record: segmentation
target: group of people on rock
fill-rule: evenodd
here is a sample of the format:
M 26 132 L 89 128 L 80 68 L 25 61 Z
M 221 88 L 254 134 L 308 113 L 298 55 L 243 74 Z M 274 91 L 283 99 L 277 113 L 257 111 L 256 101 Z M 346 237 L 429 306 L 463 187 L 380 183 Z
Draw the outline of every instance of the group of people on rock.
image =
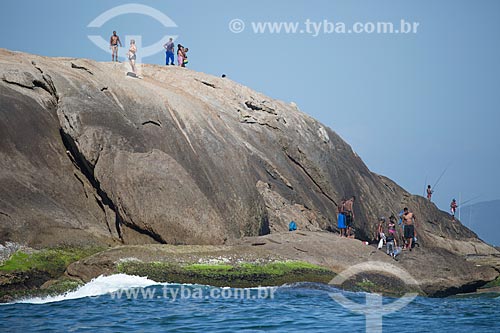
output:
M 378 242 L 378 249 L 382 249 L 385 243 L 388 255 L 395 257 L 403 250 L 407 250 L 411 251 L 415 246 L 419 246 L 416 229 L 416 216 L 406 207 L 398 213 L 399 219 L 392 213 L 387 221 L 385 217 L 381 217 L 378 221 L 378 225 L 376 233 L 376 239 Z M 355 197 L 353 196 L 349 199 L 343 198 L 337 206 L 338 212 L 338 227 L 341 237 L 354 238 L 354 230 L 353 226 L 354 220 L 354 207 Z M 452 217 L 452 221 L 455 221 L 455 216 L 458 206 L 456 199 L 453 199 L 450 204 L 450 212 Z M 430 184 L 426 187 L 427 199 L 431 202 L 433 191 Z
M 353 196 L 349 199 L 343 198 L 338 206 L 338 227 L 340 230 L 340 236 L 343 237 L 353 238 L 354 236 L 352 232 L 352 227 L 354 220 L 354 210 L 353 208 L 355 200 L 355 196 Z
M 175 65 L 174 60 L 174 55 L 175 45 L 173 41 L 173 38 L 169 38 L 169 41 L 165 44 L 163 46 L 166 51 L 166 65 Z M 188 62 L 187 52 L 189 51 L 189 48 L 182 46 L 184 45 L 178 44 L 177 47 L 177 62 L 178 66 L 183 67 L 185 67 Z
M 117 31 L 113 31 L 112 35 L 110 38 L 110 48 L 112 52 L 112 62 L 118 62 L 118 48 L 123 46 L 119 37 L 116 32 Z M 136 73 L 136 67 L 135 67 L 137 48 L 134 39 L 131 39 L 129 49 L 126 55 L 129 60 L 131 67 L 133 73 Z
M 386 246 L 386 250 L 387 254 L 394 257 L 397 256 L 399 253 L 398 239 L 401 245 L 401 250 L 407 250 L 411 251 L 415 246 L 419 246 L 417 236 L 415 225 L 416 223 L 416 216 L 406 206 L 399 214 L 399 222 L 393 213 L 389 218 L 388 224 L 385 217 L 380 217 L 377 231 L 378 243 L 378 249 L 381 249 L 385 242 Z M 397 226 L 399 226 L 399 233 Z
M 112 62 L 118 62 L 118 48 L 123 46 L 122 45 L 121 41 L 115 30 L 110 37 L 110 48 L 112 52 Z M 136 58 L 137 48 L 134 39 L 131 39 L 129 49 L 126 55 L 128 59 L 133 73 L 136 73 Z M 179 67 L 184 67 L 188 64 L 188 60 L 187 53 L 190 50 L 179 43 L 177 46 L 177 63 Z M 166 52 L 166 65 L 175 65 L 174 61 L 174 57 L 175 45 L 173 41 L 173 38 L 169 38 L 169 41 L 163 45 Z
M 416 216 L 406 206 L 399 214 L 399 222 L 393 213 L 387 222 L 385 217 L 380 218 L 377 230 L 378 248 L 381 249 L 385 243 L 386 249 L 388 255 L 395 257 L 399 254 L 398 247 L 399 240 L 403 250 L 407 250 L 411 251 L 418 244 L 417 235 L 415 227 L 416 221 Z M 338 205 L 338 226 L 341 237 L 354 238 L 353 230 L 354 214 L 354 209 L 355 195 L 348 199 L 343 198 Z M 399 226 L 400 232 L 398 232 L 397 226 Z

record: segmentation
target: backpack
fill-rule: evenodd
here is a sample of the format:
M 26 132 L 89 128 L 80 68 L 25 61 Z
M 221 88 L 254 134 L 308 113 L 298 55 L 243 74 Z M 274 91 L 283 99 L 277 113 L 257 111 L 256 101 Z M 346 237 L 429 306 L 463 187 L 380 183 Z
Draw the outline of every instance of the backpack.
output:
M 292 220 L 289 224 L 289 231 L 293 231 L 297 230 L 297 226 L 295 222 L 293 221 Z

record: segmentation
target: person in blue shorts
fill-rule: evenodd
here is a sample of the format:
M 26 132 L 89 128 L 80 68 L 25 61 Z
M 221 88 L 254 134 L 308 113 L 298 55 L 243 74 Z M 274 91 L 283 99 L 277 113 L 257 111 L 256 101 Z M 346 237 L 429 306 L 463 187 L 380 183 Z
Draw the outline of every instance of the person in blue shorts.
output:
M 346 231 L 345 211 L 345 199 L 342 199 L 340 203 L 337 208 L 338 208 L 338 227 L 340 231 L 340 236 L 342 237 L 346 236 Z
M 173 40 L 173 38 L 169 38 L 169 40 L 163 47 L 165 48 L 166 52 L 166 65 L 175 65 L 174 62 L 174 54 L 175 46 Z

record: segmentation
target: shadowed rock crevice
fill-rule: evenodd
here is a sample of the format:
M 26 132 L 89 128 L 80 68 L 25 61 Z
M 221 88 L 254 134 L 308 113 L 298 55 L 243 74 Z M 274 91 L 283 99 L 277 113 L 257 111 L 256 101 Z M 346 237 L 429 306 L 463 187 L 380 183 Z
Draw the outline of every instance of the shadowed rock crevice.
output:
M 36 88 L 40 88 L 44 90 L 52 96 L 57 98 L 56 94 L 56 90 L 51 78 L 48 74 L 43 74 L 43 71 L 38 67 L 34 66 L 40 73 L 41 75 L 38 74 L 37 77 L 31 73 L 26 71 L 22 72 L 17 70 L 12 70 L 8 71 L 3 75 L 2 80 L 6 83 L 18 86 L 24 88 L 32 90 Z
M 237 113 L 238 112 L 240 116 L 239 121 L 241 123 L 251 124 L 255 124 L 268 127 L 274 130 L 282 131 L 282 129 L 277 126 L 270 124 L 270 122 L 274 122 L 278 123 L 281 119 L 285 125 L 286 123 L 284 119 L 285 118 L 279 118 L 275 119 L 271 116 L 267 115 L 261 116 L 259 116 L 246 110 L 237 109 Z
M 162 127 L 160 123 L 156 121 L 150 120 L 143 122 L 140 124 L 145 125 L 149 124 L 157 126 L 161 128 Z
M 115 214 L 115 228 L 120 238 L 123 242 L 120 225 L 124 223 L 117 208 L 105 191 L 103 191 L 98 180 L 94 176 L 94 168 L 85 158 L 80 152 L 73 138 L 61 128 L 60 131 L 60 135 L 63 143 L 71 158 L 70 158 L 75 167 L 84 175 L 96 191 L 100 198 L 101 203 L 98 203 L 101 208 L 105 211 L 103 205 L 108 206 Z
M 144 235 L 152 239 L 156 242 L 162 244 L 167 244 L 167 240 L 166 242 L 161 235 L 157 233 L 151 228 L 142 228 L 137 225 L 134 223 L 130 223 L 125 220 L 122 221 L 123 225 L 124 226 L 142 235 Z
M 34 67 L 36 69 L 42 74 L 44 73 L 42 69 L 38 66 L 34 60 L 32 61 L 31 62 L 31 63 Z
M 207 86 L 215 89 L 217 88 L 215 84 L 208 82 L 203 80 L 195 79 L 195 81 L 199 82 Z
M 305 173 L 308 178 L 314 183 L 319 190 L 321 194 L 323 194 L 328 200 L 332 202 L 335 206 L 336 208 L 337 204 L 336 201 L 328 194 L 325 192 L 321 186 L 307 170 L 303 165 L 292 156 L 289 154 L 287 150 L 285 150 L 285 153 L 288 158 Z
M 77 180 L 82 186 L 84 190 L 84 195 L 85 193 L 86 198 L 88 198 L 88 195 L 86 190 L 85 189 L 85 184 L 83 180 L 75 173 L 74 174 L 74 175 Z M 73 160 L 72 161 L 73 163 Z
M 1 211 L 0 210 L 0 215 L 6 216 L 6 217 L 10 218 L 12 217 L 8 214 Z
M 9 84 L 28 89 L 33 90 L 35 86 L 34 82 L 38 80 L 31 72 L 15 69 L 10 69 L 3 73 L 2 77 L 2 81 Z
M 33 82 L 33 86 L 36 87 L 38 87 L 44 90 L 48 93 L 52 95 L 54 95 L 54 93 L 49 87 L 46 83 L 38 80 L 34 80 Z
M 270 227 L 269 218 L 267 214 L 263 214 L 261 218 L 261 222 L 259 232 L 259 236 L 262 236 L 270 234 Z
M 86 68 L 87 67 L 82 66 L 72 63 L 71 64 L 71 68 L 76 69 L 83 70 L 92 75 L 94 75 L 93 72 Z
M 142 228 L 135 224 L 124 219 L 117 206 L 106 192 L 102 188 L 99 181 L 94 176 L 94 166 L 90 163 L 87 160 L 79 150 L 76 143 L 72 137 L 61 129 L 60 128 L 60 133 L 62 141 L 70 156 L 70 158 L 75 167 L 83 174 L 95 190 L 98 196 L 94 196 L 100 208 L 101 208 L 105 215 L 107 215 L 105 205 L 115 213 L 115 224 L 114 226 L 118 235 L 122 242 L 124 242 L 122 231 L 122 227 L 125 226 L 134 231 L 142 235 L 148 236 L 156 242 L 163 244 L 167 243 L 161 236 L 152 229 Z M 111 228 L 108 223 L 107 227 L 111 234 L 113 234 Z M 83 186 L 83 181 L 77 177 L 77 178 Z
M 273 115 L 277 115 L 275 108 L 267 105 L 266 101 L 260 102 L 253 101 L 249 100 L 244 103 L 247 108 L 254 111 L 262 111 Z

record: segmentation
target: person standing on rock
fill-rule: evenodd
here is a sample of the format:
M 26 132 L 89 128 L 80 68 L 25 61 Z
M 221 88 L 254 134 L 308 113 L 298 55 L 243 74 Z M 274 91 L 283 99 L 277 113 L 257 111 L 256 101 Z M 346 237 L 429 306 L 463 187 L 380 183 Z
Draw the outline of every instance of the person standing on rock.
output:
M 345 202 L 346 202 L 345 198 L 343 198 L 337 208 L 338 208 L 338 227 L 340 231 L 340 236 L 342 237 L 346 236 L 346 232 L 345 215 Z
M 174 56 L 175 44 L 174 46 L 173 38 L 169 38 L 169 40 L 163 47 L 165 48 L 166 52 L 166 65 L 175 65 Z
M 355 199 L 355 196 L 353 196 L 348 200 L 346 201 L 344 207 L 347 232 L 346 238 L 347 237 L 351 237 L 352 227 L 354 220 L 355 216 L 354 215 L 354 211 L 353 207 Z
M 397 246 L 396 233 L 395 223 L 391 221 L 390 221 L 388 225 L 388 233 L 386 237 L 386 253 L 392 257 L 395 257 L 395 251 Z
M 386 221 L 385 217 L 381 217 L 379 220 L 378 229 L 377 228 L 378 239 L 379 243 L 377 248 L 380 249 L 383 247 L 384 242 L 386 242 L 386 236 L 384 232 L 384 228 L 385 230 L 384 224 Z
M 186 67 L 187 63 L 188 65 L 188 60 L 187 53 L 189 50 L 190 49 L 186 47 L 184 50 L 184 56 L 183 63 L 182 67 Z
M 130 42 L 130 48 L 129 46 L 128 56 L 129 60 L 132 70 L 133 73 L 136 74 L 136 69 L 135 65 L 137 48 L 135 44 L 135 40 L 133 38 Z
M 180 44 L 178 44 L 177 47 L 177 58 L 178 66 L 183 67 L 184 67 L 184 47 Z
M 406 249 L 412 250 L 412 245 L 413 239 L 416 235 L 415 227 L 416 219 L 416 218 L 413 212 L 412 214 L 406 206 L 403 211 L 404 211 L 403 215 L 402 216 L 404 228 L 404 237 L 406 241 Z
M 118 44 L 121 48 L 122 46 L 122 44 L 119 37 L 116 32 L 117 31 L 113 31 L 113 33 L 111 37 L 110 38 L 110 48 L 112 51 L 112 61 L 118 61 Z
M 450 212 L 452 216 L 452 220 L 455 221 L 455 216 L 456 210 L 458 206 L 456 200 L 457 199 L 453 199 L 450 205 Z
M 428 185 L 426 192 L 427 192 L 427 198 L 430 202 L 432 197 L 433 191 L 431 188 L 431 185 Z

